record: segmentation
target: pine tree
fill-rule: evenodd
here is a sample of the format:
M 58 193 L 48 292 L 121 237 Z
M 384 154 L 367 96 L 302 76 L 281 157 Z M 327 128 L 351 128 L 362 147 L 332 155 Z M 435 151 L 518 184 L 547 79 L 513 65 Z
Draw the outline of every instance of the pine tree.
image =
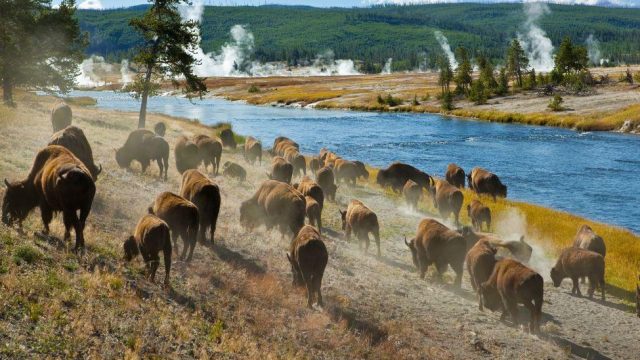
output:
M 456 85 L 456 93 L 461 94 L 468 94 L 472 79 L 471 73 L 472 69 L 471 63 L 469 58 L 467 50 L 463 47 L 458 47 L 456 50 L 456 55 L 459 65 L 455 72 L 454 81 Z
M 453 78 L 453 74 L 449 60 L 446 56 L 441 56 L 438 61 L 439 73 L 439 84 L 441 87 L 441 94 L 443 95 L 449 92 L 450 84 Z
M 516 78 L 516 82 L 518 87 L 523 87 L 523 73 L 527 71 L 528 65 L 528 59 L 520 43 L 517 39 L 514 39 L 509 47 L 507 52 L 506 67 L 509 75 Z
M 193 55 L 192 50 L 199 45 L 198 22 L 194 21 L 182 21 L 177 6 L 181 3 L 187 3 L 182 0 L 151 0 L 153 4 L 141 18 L 135 18 L 130 21 L 130 25 L 144 37 L 144 44 L 138 49 L 134 60 L 140 67 L 135 81 L 125 89 L 141 100 L 138 128 L 144 128 L 145 124 L 148 97 L 156 95 L 161 81 L 170 80 L 177 86 L 182 85 L 185 93 L 189 96 L 197 95 L 201 97 L 207 90 L 203 79 L 195 75 L 192 66 L 200 63 Z M 183 78 L 178 82 L 179 77 Z
M 555 65 L 554 70 L 556 70 L 559 75 L 563 76 L 568 73 L 577 73 L 587 68 L 588 62 L 588 53 L 586 48 L 582 46 L 574 45 L 569 37 L 565 37 L 562 42 L 555 57 Z
M 498 84 L 495 79 L 494 74 L 494 67 L 490 62 L 483 54 L 479 54 L 476 58 L 476 62 L 478 66 L 480 72 L 479 77 L 479 81 L 483 82 L 484 87 L 492 91 L 497 90 Z
M 496 90 L 496 94 L 502 96 L 507 94 L 509 89 L 509 79 L 505 67 L 502 67 L 499 73 L 498 86 Z
M 71 0 L 64 0 L 57 9 L 51 8 L 49 0 L 1 0 L 0 5 L 0 78 L 2 82 L 4 103 L 13 104 L 13 89 L 17 86 L 25 86 L 49 92 L 58 91 L 64 93 L 68 92 L 74 84 L 78 69 L 78 64 L 82 61 L 83 50 L 87 43 L 86 36 L 81 33 L 78 21 L 75 16 L 75 3 Z

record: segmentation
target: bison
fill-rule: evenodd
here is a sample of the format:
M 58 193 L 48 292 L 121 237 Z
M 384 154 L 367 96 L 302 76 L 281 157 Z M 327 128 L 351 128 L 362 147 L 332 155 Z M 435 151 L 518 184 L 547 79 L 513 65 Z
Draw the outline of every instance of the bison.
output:
M 493 197 L 494 201 L 499 197 L 507 198 L 507 187 L 503 185 L 498 176 L 484 169 L 475 166 L 467 176 L 470 190 L 471 189 L 478 194 L 487 194 Z
M 320 236 L 320 233 L 314 227 L 307 225 L 300 230 L 295 238 L 291 243 L 287 258 L 291 265 L 294 286 L 306 286 L 308 299 L 308 308 L 312 307 L 314 293 L 317 297 L 317 305 L 322 306 L 323 304 L 321 290 L 321 285 L 322 279 L 328 260 L 328 253 L 325 245 Z
M 163 122 L 159 122 L 154 125 L 154 133 L 159 136 L 163 138 L 166 133 L 166 124 Z
M 463 193 L 456 187 L 445 181 L 437 180 L 434 186 L 430 188 L 430 192 L 433 198 L 433 205 L 439 212 L 442 218 L 446 220 L 452 213 L 454 216 L 456 225 L 459 225 L 459 214 L 464 201 Z
M 574 239 L 573 246 L 577 248 L 580 248 L 593 251 L 605 257 L 606 255 L 606 246 L 603 239 L 594 232 L 591 227 L 585 224 L 580 227 Z
M 276 180 L 265 180 L 251 198 L 243 202 L 240 207 L 240 223 L 246 228 L 250 230 L 264 223 L 268 230 L 277 226 L 283 237 L 288 229 L 295 236 L 304 225 L 304 221 L 306 213 L 306 202 L 304 196 L 298 191 L 290 185 Z
M 303 155 L 299 153 L 298 149 L 291 147 L 287 148 L 284 154 L 286 161 L 293 165 L 293 173 L 295 176 L 299 176 L 303 174 L 306 175 L 306 161 Z
M 198 163 L 203 163 L 206 172 L 210 164 L 212 167 L 212 171 L 214 174 L 218 174 L 222 153 L 223 146 L 220 139 L 211 137 L 206 135 L 198 135 L 193 137 L 192 142 L 196 144 L 198 151 Z
M 198 208 L 191 202 L 180 196 L 170 192 L 161 192 L 157 197 L 152 205 L 148 210 L 150 214 L 154 214 L 167 223 L 171 230 L 174 251 L 178 252 L 178 247 L 177 242 L 179 237 L 182 238 L 184 245 L 180 259 L 184 260 L 188 250 L 189 254 L 186 260 L 191 262 L 196 243 L 200 224 Z
M 337 159 L 341 158 L 336 154 L 325 148 L 321 148 L 319 155 L 320 159 L 324 164 L 324 166 L 332 166 Z
M 204 242 L 206 230 L 210 230 L 211 243 L 213 243 L 221 204 L 221 198 L 219 186 L 198 170 L 194 169 L 190 169 L 183 173 L 180 192 L 180 196 L 191 202 L 197 207 L 199 216 L 199 226 L 198 239 Z
M 49 234 L 49 225 L 55 212 L 62 211 L 65 230 L 64 239 L 68 240 L 70 236 L 70 230 L 73 226 L 76 237 L 74 251 L 84 250 L 84 231 L 86 220 L 90 212 L 96 189 L 92 176 L 85 164 L 64 147 L 56 145 L 50 145 L 38 152 L 30 172 L 25 180 L 10 182 L 5 179 L 6 190 L 2 205 L 2 222 L 8 225 L 17 222 L 21 228 L 23 221 L 35 207 L 39 206 L 45 234 Z
M 322 225 L 321 216 L 322 209 L 318 202 L 312 197 L 307 195 L 305 198 L 306 204 L 306 208 L 305 212 L 309 222 L 309 224 L 317 226 L 319 232 L 321 233 L 321 229 Z
M 518 311 L 517 304 L 522 303 L 530 312 L 530 321 L 529 328 L 531 332 L 538 332 L 540 327 L 541 311 L 543 300 L 543 278 L 533 270 L 513 259 L 505 258 L 497 261 L 489 279 L 481 284 L 481 290 L 483 305 L 493 311 L 500 309 L 502 310 L 501 320 L 505 319 L 508 311 L 516 327 L 518 324 Z
M 290 184 L 293 173 L 293 168 L 292 164 L 288 163 L 285 159 L 279 156 L 277 156 L 272 159 L 271 173 L 267 173 L 268 178 L 271 180 L 275 180 Z
M 345 236 L 348 242 L 352 232 L 355 234 L 359 241 L 359 246 L 362 250 L 362 242 L 365 242 L 365 252 L 367 252 L 370 244 L 369 233 L 372 233 L 376 242 L 377 250 L 377 256 L 381 257 L 379 226 L 377 215 L 360 201 L 353 199 L 349 204 L 346 211 L 339 210 L 342 221 L 342 228 L 345 232 Z
M 494 266 L 496 262 L 496 248 L 491 243 L 485 239 L 481 239 L 466 253 L 465 261 L 470 280 L 473 290 L 477 292 L 479 299 L 479 309 L 483 311 L 483 303 L 480 288 L 481 290 L 481 284 L 489 279 L 493 271 Z
M 600 254 L 596 252 L 584 249 L 573 247 L 569 247 L 562 251 L 555 265 L 551 270 L 550 274 L 555 287 L 559 287 L 563 279 L 569 277 L 572 281 L 573 285 L 572 290 L 572 294 L 576 293 L 578 296 L 582 296 L 578 281 L 580 277 L 587 277 L 589 280 L 589 287 L 588 294 L 591 299 L 595 291 L 596 284 L 600 287 L 602 294 L 602 301 L 605 301 L 605 281 L 604 277 L 605 271 L 605 264 L 604 257 Z
M 523 263 L 528 263 L 531 257 L 533 249 L 525 240 L 523 235 L 519 240 L 515 241 L 504 241 L 498 240 L 493 243 L 495 246 L 506 249 L 510 255 L 506 255 L 516 259 Z
M 71 125 L 72 123 L 72 111 L 70 107 L 65 102 L 61 102 L 54 105 L 51 112 L 51 121 L 54 134 L 55 133 Z
M 236 163 L 230 161 L 226 161 L 223 165 L 223 175 L 227 177 L 234 178 L 241 182 L 246 181 L 246 177 L 247 175 L 246 171 L 243 167 Z
M 314 175 L 316 175 L 318 170 L 324 166 L 324 163 L 322 159 L 321 160 L 318 156 L 314 156 L 309 159 L 309 161 L 308 168 L 311 170 Z
M 168 161 L 169 157 L 169 144 L 163 138 L 156 135 L 151 130 L 141 129 L 137 129 L 130 133 L 124 145 L 116 151 L 116 161 L 121 168 L 128 168 L 133 160 L 140 162 L 143 174 L 152 161 L 157 161 L 160 171 L 160 178 L 164 171 L 164 179 L 167 180 L 167 176 L 169 165 Z
M 293 148 L 299 151 L 299 145 L 295 142 L 289 138 L 280 136 L 275 139 L 274 140 L 273 148 L 271 150 L 271 156 L 284 156 L 285 152 L 288 148 Z
M 336 159 L 334 163 L 334 167 L 333 169 L 336 183 L 337 182 L 345 181 L 348 184 L 356 185 L 356 180 L 361 177 L 368 179 L 369 174 L 364 165 L 365 164 L 360 165 L 355 162 L 342 159 Z
M 305 196 L 311 197 L 317 205 L 317 217 L 315 216 L 313 217 L 317 219 L 318 228 L 321 233 L 321 214 L 324 207 L 324 193 L 321 187 L 315 182 L 307 176 L 304 176 L 300 183 L 293 186 Z M 310 206 L 309 202 L 307 200 L 307 212 L 308 214 L 310 207 L 315 215 L 316 211 L 315 206 Z M 310 217 L 308 221 L 313 221 Z
M 223 146 L 228 148 L 235 149 L 237 145 L 233 131 L 231 129 L 227 128 L 228 129 L 223 129 L 219 134 L 219 136 L 222 142 Z
M 319 170 L 316 175 L 316 180 L 318 184 L 321 188 L 328 199 L 335 201 L 335 195 L 337 190 L 337 186 L 334 181 L 334 177 L 333 170 L 329 167 L 325 166 Z
M 464 237 L 459 233 L 448 228 L 444 225 L 433 219 L 423 219 L 418 226 L 416 236 L 407 242 L 405 237 L 405 243 L 412 253 L 413 262 L 420 274 L 420 278 L 424 280 L 427 269 L 431 264 L 435 264 L 438 275 L 437 276 L 439 281 L 450 264 L 456 275 L 453 286 L 460 287 L 463 273 L 463 263 L 465 258 L 467 246 Z
M 92 150 L 90 145 L 82 130 L 75 126 L 69 126 L 53 134 L 48 145 L 59 145 L 64 147 L 73 153 L 76 157 L 82 161 L 90 172 L 94 181 L 95 181 L 102 170 L 102 166 L 97 167 L 94 162 Z
M 262 144 L 258 140 L 250 136 L 246 138 L 244 146 L 244 160 L 251 164 L 255 164 L 256 158 L 258 161 L 261 165 L 262 157 Z
M 484 225 L 486 225 L 487 232 L 491 230 L 491 213 L 490 209 L 478 200 L 474 199 L 467 207 L 467 213 L 472 222 L 473 229 L 482 231 Z
M 199 149 L 196 143 L 184 136 L 180 136 L 177 141 L 175 147 L 174 152 L 177 171 L 181 174 L 190 169 L 197 169 L 200 162 L 201 162 L 200 153 Z
M 422 195 L 422 187 L 412 180 L 407 180 L 402 190 L 403 195 L 406 202 L 412 210 L 418 210 L 418 203 Z
M 163 252 L 165 271 L 165 275 L 164 282 L 165 286 L 169 286 L 169 278 L 170 274 L 172 249 L 171 245 L 170 230 L 166 222 L 154 215 L 147 214 L 140 219 L 137 224 L 133 235 L 126 239 L 123 245 L 125 257 L 125 261 L 129 262 L 140 254 L 144 260 L 147 270 L 147 277 L 153 282 L 155 282 L 155 276 L 159 263 L 159 252 Z
M 397 162 L 390 165 L 388 168 L 379 170 L 376 179 L 377 184 L 383 187 L 390 186 L 395 192 L 400 192 L 407 180 L 412 180 L 425 189 L 428 190 L 432 187 L 432 177 L 426 173 L 421 171 L 410 165 Z
M 465 188 L 465 181 L 466 177 L 463 169 L 454 163 L 450 163 L 447 167 L 445 178 L 448 183 L 458 188 Z

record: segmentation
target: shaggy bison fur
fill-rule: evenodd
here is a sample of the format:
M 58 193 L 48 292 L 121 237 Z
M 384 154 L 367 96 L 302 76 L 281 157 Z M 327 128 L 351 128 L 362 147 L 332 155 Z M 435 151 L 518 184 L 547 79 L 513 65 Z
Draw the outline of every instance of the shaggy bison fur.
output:
M 215 232 L 221 204 L 221 198 L 219 186 L 199 171 L 194 169 L 190 169 L 183 173 L 180 192 L 180 196 L 191 202 L 197 207 L 199 215 L 199 228 L 198 239 L 204 242 L 206 230 L 210 230 L 210 235 L 211 243 L 214 243 Z
M 323 305 L 321 290 L 321 285 L 322 279 L 328 260 L 328 253 L 325 245 L 320 236 L 318 230 L 311 226 L 307 225 L 300 230 L 295 238 L 291 243 L 287 257 L 291 265 L 294 286 L 305 286 L 307 290 L 308 303 L 307 307 L 312 308 L 313 300 L 315 294 L 319 306 Z
M 177 241 L 180 236 L 182 238 L 184 245 L 180 259 L 184 260 L 189 250 L 187 261 L 191 261 L 196 244 L 200 222 L 198 208 L 191 202 L 180 196 L 170 192 L 161 192 L 149 209 L 149 213 L 157 216 L 168 224 L 171 230 L 174 251 L 178 251 Z
M 73 153 L 76 157 L 82 161 L 90 172 L 94 181 L 95 181 L 102 170 L 102 166 L 97 167 L 94 162 L 92 149 L 82 130 L 75 126 L 69 126 L 53 134 L 48 145 L 59 145 L 64 147 Z
M 223 146 L 220 139 L 211 137 L 206 135 L 198 135 L 193 137 L 193 141 L 196 145 L 198 150 L 198 163 L 203 163 L 206 172 L 209 165 L 211 165 L 213 174 L 218 174 L 221 160 Z
M 293 172 L 293 168 L 292 164 L 288 163 L 285 159 L 279 156 L 277 156 L 272 159 L 271 168 L 271 173 L 267 173 L 269 180 L 275 180 L 290 184 L 292 178 Z
M 161 219 L 154 215 L 147 214 L 140 219 L 137 224 L 133 235 L 126 239 L 123 245 L 126 262 L 130 261 L 141 254 L 146 266 L 147 272 L 147 277 L 153 282 L 155 282 L 155 275 L 160 262 L 159 254 L 162 250 L 164 258 L 165 274 L 164 282 L 165 286 L 169 286 L 169 280 L 171 264 L 171 257 L 172 253 L 170 232 L 169 226 Z
M 605 271 L 605 262 L 603 256 L 593 251 L 574 247 L 570 247 L 563 250 L 558 259 L 555 265 L 551 270 L 550 274 L 555 287 L 559 287 L 564 278 L 570 278 L 573 284 L 572 293 L 582 297 L 578 281 L 580 277 L 587 277 L 589 280 L 588 296 L 592 299 L 597 284 L 600 288 L 602 293 L 602 301 L 605 301 L 605 281 L 604 277 Z
M 434 186 L 430 188 L 430 192 L 433 198 L 433 204 L 435 208 L 437 208 L 442 218 L 447 219 L 452 213 L 454 216 L 456 225 L 459 225 L 459 215 L 464 199 L 462 192 L 456 187 L 445 181 L 437 180 Z
M 395 192 L 400 192 L 407 180 L 412 180 L 428 191 L 432 185 L 432 177 L 426 173 L 421 171 L 410 165 L 397 162 L 392 164 L 387 169 L 381 169 L 378 173 L 376 179 L 377 184 L 383 187 L 390 186 Z
M 445 175 L 445 178 L 448 183 L 458 188 L 465 188 L 465 181 L 466 177 L 463 169 L 454 163 L 450 163 L 447 168 Z
M 35 207 L 39 206 L 45 234 L 49 234 L 49 225 L 55 212 L 62 211 L 65 230 L 64 239 L 68 240 L 70 236 L 70 229 L 74 229 L 76 237 L 75 246 L 76 251 L 84 248 L 84 231 L 86 220 L 90 212 L 96 189 L 93 179 L 85 164 L 76 157 L 66 148 L 56 145 L 50 145 L 38 152 L 30 172 L 25 180 L 10 182 L 5 179 L 6 191 L 2 205 L 2 222 L 8 225 L 16 222 L 21 226 L 23 221 Z
M 167 180 L 167 174 L 169 166 L 169 144 L 163 138 L 156 135 L 151 130 L 141 129 L 137 129 L 130 133 L 124 145 L 116 151 L 116 161 L 121 168 L 128 168 L 133 160 L 140 162 L 143 173 L 149 166 L 151 161 L 156 161 L 160 170 L 160 178 L 164 171 L 164 179 Z
M 223 176 L 234 178 L 241 182 L 246 181 L 247 174 L 245 169 L 240 165 L 234 162 L 226 161 L 223 165 Z
M 473 290 L 477 292 L 479 299 L 479 309 L 483 311 L 483 303 L 480 289 L 480 285 L 489 279 L 493 271 L 494 266 L 496 262 L 496 248 L 492 246 L 491 242 L 481 238 L 466 254 L 465 261 L 470 280 Z
M 190 169 L 197 169 L 199 164 L 201 161 L 199 149 L 196 143 L 184 136 L 180 136 L 177 141 L 175 146 L 174 153 L 177 171 L 181 174 Z
M 491 230 L 491 213 L 490 208 L 486 206 L 478 200 L 474 199 L 467 207 L 467 213 L 472 222 L 473 229 L 482 231 L 484 225 L 486 225 L 487 232 Z
M 335 184 L 333 170 L 329 167 L 326 166 L 318 170 L 316 174 L 316 180 L 318 184 L 322 189 L 327 198 L 335 202 L 335 196 L 337 189 L 337 185 Z
M 377 250 L 377 256 L 381 257 L 379 226 L 377 215 L 360 201 L 353 199 L 349 204 L 346 211 L 340 211 L 342 222 L 342 228 L 345 232 L 345 236 L 348 242 L 352 232 L 355 234 L 359 241 L 359 246 L 362 250 L 362 243 L 365 242 L 365 252 L 367 252 L 370 244 L 369 234 L 371 232 L 376 242 Z
M 503 185 L 498 176 L 482 168 L 476 167 L 467 175 L 469 186 L 469 188 L 478 194 L 487 194 L 493 197 L 495 202 L 496 197 L 507 197 L 507 187 Z
M 403 187 L 402 192 L 405 200 L 411 209 L 417 210 L 419 201 L 422 195 L 422 187 L 412 180 L 408 180 Z
M 260 165 L 262 161 L 262 144 L 258 140 L 250 136 L 246 138 L 244 146 L 244 160 L 253 165 L 257 159 Z
M 223 146 L 228 148 L 235 149 L 237 145 L 233 131 L 231 129 L 227 128 L 228 129 L 223 129 L 219 134 L 219 136 L 222 142 Z
M 61 102 L 54 105 L 51 112 L 51 120 L 53 131 L 54 133 L 59 131 L 71 125 L 72 123 L 72 111 L 70 107 L 65 103 Z

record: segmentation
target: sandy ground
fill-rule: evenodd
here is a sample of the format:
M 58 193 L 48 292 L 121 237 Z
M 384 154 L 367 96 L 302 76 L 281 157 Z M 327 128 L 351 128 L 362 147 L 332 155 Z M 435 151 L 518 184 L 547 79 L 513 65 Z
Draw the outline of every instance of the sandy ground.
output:
M 247 183 L 242 183 L 219 176 L 214 178 L 221 186 L 223 204 L 214 248 L 198 245 L 192 265 L 176 261 L 172 275 L 173 293 L 163 293 L 120 264 L 117 256 L 106 260 L 107 267 L 127 280 L 126 294 L 141 299 L 140 312 L 148 311 L 145 304 L 155 301 L 170 304 L 168 317 L 173 312 L 177 323 L 192 316 L 216 316 L 224 320 L 231 335 L 223 337 L 220 345 L 213 345 L 208 357 L 240 358 L 268 354 L 267 358 L 387 358 L 393 354 L 399 358 L 506 359 L 559 359 L 563 358 L 614 359 L 637 359 L 640 321 L 621 300 L 609 295 L 605 303 L 572 296 L 568 279 L 557 289 L 546 281 L 541 335 L 537 336 L 499 320 L 500 313 L 480 312 L 466 273 L 461 291 L 450 288 L 452 276 L 445 277 L 445 284 L 434 283 L 429 274 L 423 282 L 414 271 L 409 251 L 403 243 L 403 236 L 412 236 L 420 219 L 430 215 L 408 211 L 400 201 L 365 183 L 353 189 L 340 186 L 336 203 L 327 203 L 323 215 L 323 235 L 329 251 L 329 262 L 323 282 L 325 309 L 306 310 L 304 292 L 290 289 L 290 268 L 285 255 L 289 242 L 263 228 L 248 234 L 238 223 L 240 201 L 249 198 L 266 176 L 268 157 L 261 166 L 251 167 L 243 161 L 241 153 L 225 150 L 222 161 L 235 161 L 248 169 Z M 88 226 L 89 254 L 103 247 L 119 255 L 121 238 L 129 231 L 158 192 L 166 190 L 178 191 L 180 178 L 175 169 L 172 152 L 168 182 L 158 181 L 155 166 L 146 174 L 119 169 L 114 161 L 113 148 L 122 143 L 135 123 L 136 115 L 75 108 L 76 124 L 84 128 L 92 144 L 97 162 L 104 166 L 105 172 L 98 181 L 98 194 Z M 3 122 L 1 149 L 6 156 L 0 162 L 0 177 L 18 178 L 28 173 L 34 150 L 46 143 L 49 129 L 45 114 L 49 104 L 26 104 L 34 116 L 25 123 Z M 338 212 L 352 197 L 364 201 L 381 218 L 382 258 L 362 253 L 354 239 L 349 244 L 343 239 Z M 153 349 L 169 345 L 173 356 L 196 357 L 195 353 L 180 353 L 181 346 L 194 346 L 194 338 L 186 335 L 188 340 L 162 338 L 161 345 L 151 336 L 140 341 Z M 172 145 L 176 136 L 210 131 L 194 124 L 153 116 L 149 123 L 161 120 L 169 122 L 168 140 Z M 530 239 L 535 246 L 533 267 L 547 277 L 552 260 L 546 258 L 534 239 Z M 111 357 L 119 356 L 121 343 L 116 336 L 107 343 L 88 345 L 92 349 L 109 349 Z M 497 221 L 496 232 L 512 234 L 509 224 Z M 34 214 L 27 225 L 32 231 L 40 228 L 39 217 Z M 55 219 L 54 233 L 61 235 L 60 219 Z M 521 321 L 528 321 L 528 313 L 521 311 Z M 122 319 L 126 331 L 128 322 L 141 318 Z M 199 310 L 193 315 L 185 315 L 191 307 Z M 144 355 L 146 347 L 140 345 L 137 350 Z M 16 328 L 19 323 L 4 324 Z M 158 277 L 165 275 L 161 266 Z M 341 334 L 341 326 L 349 332 Z

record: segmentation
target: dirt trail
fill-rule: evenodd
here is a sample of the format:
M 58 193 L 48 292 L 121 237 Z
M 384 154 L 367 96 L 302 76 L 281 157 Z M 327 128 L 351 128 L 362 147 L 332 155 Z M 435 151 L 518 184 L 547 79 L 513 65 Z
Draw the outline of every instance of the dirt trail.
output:
M 588 358 L 637 359 L 640 322 L 620 300 L 608 294 L 606 303 L 571 296 L 568 279 L 559 290 L 546 281 L 541 336 L 534 336 L 499 320 L 500 313 L 480 312 L 466 273 L 461 291 L 452 290 L 450 286 L 434 283 L 430 275 L 422 282 L 414 270 L 409 251 L 403 243 L 403 236 L 411 237 L 423 215 L 407 211 L 399 200 L 386 195 L 378 187 L 361 186 L 351 189 L 340 185 L 336 203 L 326 202 L 323 214 L 324 234 L 329 252 L 329 263 L 323 282 L 325 308 L 310 311 L 303 308 L 306 301 L 302 291 L 289 295 L 300 307 L 294 312 L 309 317 L 322 312 L 374 343 L 390 343 L 399 358 L 469 358 L 531 359 Z M 248 198 L 265 178 L 268 159 L 261 166 L 251 167 L 243 161 L 241 153 L 224 151 L 222 161 L 235 161 L 248 169 L 247 183 L 242 183 L 219 176 L 215 178 L 222 188 L 222 206 L 214 251 L 203 246 L 197 246 L 193 265 L 177 263 L 171 276 L 177 293 L 191 291 L 196 293 L 186 303 L 197 302 L 203 306 L 234 306 L 230 304 L 208 304 L 206 288 L 223 281 L 210 268 L 210 264 L 232 259 L 241 277 L 256 274 L 275 274 L 278 281 L 287 284 L 291 281 L 290 268 L 285 255 L 289 241 L 261 227 L 253 233 L 246 233 L 238 223 L 240 202 Z M 142 175 L 119 169 L 113 159 L 113 145 L 122 142 L 130 128 L 105 130 L 106 112 L 78 108 L 78 118 L 93 146 L 97 161 L 107 170 L 97 184 L 99 192 L 88 227 L 89 234 L 116 233 L 109 239 L 88 238 L 89 246 L 99 246 L 99 241 L 109 241 L 117 250 L 122 233 L 133 227 L 137 219 L 157 193 L 166 190 L 178 191 L 179 179 L 171 153 L 169 182 L 157 181 L 155 173 Z M 381 224 L 382 259 L 376 259 L 373 248 L 364 255 L 354 239 L 350 244 L 343 240 L 338 211 L 352 198 L 359 198 L 378 214 Z M 31 161 L 30 151 L 46 143 L 46 139 L 17 140 L 25 134 L 17 124 L 10 124 L 2 149 L 20 149 L 19 160 L 0 161 L 0 175 L 12 178 L 27 171 Z M 178 134 L 199 131 L 192 124 L 175 121 L 170 124 L 167 137 L 172 146 Z M 32 133 L 42 135 L 48 131 L 45 125 L 33 123 Z M 32 215 L 30 225 L 37 229 L 39 217 Z M 528 314 L 521 310 L 521 321 L 528 321 Z M 548 277 L 548 269 L 539 269 L 544 277 Z M 503 221 L 503 232 L 512 232 Z M 452 278 L 446 275 L 445 282 L 450 285 Z M 539 263 L 541 267 L 549 266 L 547 261 Z M 53 232 L 61 232 L 59 223 Z M 536 258 L 544 258 L 543 254 L 537 253 Z M 283 322 L 284 327 L 294 326 Z

